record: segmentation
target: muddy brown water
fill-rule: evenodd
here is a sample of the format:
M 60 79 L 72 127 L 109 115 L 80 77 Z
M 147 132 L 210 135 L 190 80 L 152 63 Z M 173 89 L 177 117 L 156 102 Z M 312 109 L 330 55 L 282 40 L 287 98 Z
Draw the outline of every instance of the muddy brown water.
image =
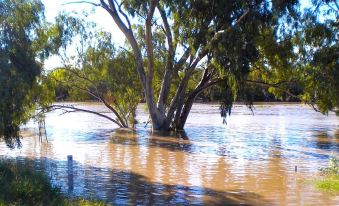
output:
M 38 163 L 39 168 L 47 172 L 54 184 L 58 185 L 64 193 L 71 195 L 99 199 L 115 205 L 288 205 L 339 205 L 339 194 L 328 194 L 314 188 L 310 181 L 317 177 L 319 168 L 326 166 L 330 156 L 339 157 L 339 118 L 332 114 L 325 116 L 316 112 L 307 106 L 298 104 L 264 104 L 255 106 L 254 114 L 243 105 L 235 105 L 231 116 L 227 120 L 227 125 L 222 124 L 217 104 L 195 104 L 189 117 L 186 127 L 186 133 L 177 134 L 180 138 L 159 133 L 151 134 L 149 125 L 144 126 L 148 119 L 144 105 L 139 105 L 137 118 L 139 122 L 136 133 L 125 131 L 114 131 L 116 127 L 104 119 L 86 113 L 73 113 L 62 115 L 58 112 L 48 114 L 46 120 L 48 142 L 44 139 L 41 143 L 37 135 L 37 125 L 31 122 L 23 127 L 23 145 L 21 149 L 9 150 L 2 141 L 0 147 L 0 156 L 8 158 L 31 159 Z M 69 191 L 67 185 L 67 155 L 74 155 L 74 189 Z M 80 106 L 102 112 L 108 112 L 102 105 L 91 103 L 74 103 Z

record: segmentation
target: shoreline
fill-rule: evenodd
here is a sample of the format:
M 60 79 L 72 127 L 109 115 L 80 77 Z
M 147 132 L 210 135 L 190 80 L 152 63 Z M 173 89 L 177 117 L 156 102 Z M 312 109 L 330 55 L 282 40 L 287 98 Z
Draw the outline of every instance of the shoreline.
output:
M 271 101 L 263 102 L 257 101 L 259 102 L 253 102 L 253 105 L 307 105 L 306 103 L 300 102 L 292 102 L 280 101 L 282 102 L 276 101 Z M 89 104 L 101 104 L 101 102 L 89 100 L 87 101 L 59 101 L 52 103 L 55 104 L 84 104 L 82 103 Z M 205 104 L 209 105 L 216 104 L 220 104 L 220 102 L 218 101 L 203 102 L 201 101 L 195 101 L 194 104 Z M 241 102 L 235 102 L 232 104 L 237 105 L 246 105 L 245 103 Z M 146 102 L 141 102 L 138 104 L 146 104 Z

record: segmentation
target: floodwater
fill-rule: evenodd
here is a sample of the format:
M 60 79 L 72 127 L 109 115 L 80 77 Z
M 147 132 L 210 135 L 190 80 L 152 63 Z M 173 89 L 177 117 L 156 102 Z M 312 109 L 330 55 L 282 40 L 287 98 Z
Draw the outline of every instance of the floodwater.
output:
M 158 133 L 151 135 L 149 125 L 144 124 L 149 120 L 143 105 L 139 105 L 137 118 L 139 122 L 136 133 L 125 131 L 114 131 L 115 127 L 112 123 L 99 117 L 84 113 L 72 113 L 61 115 L 59 111 L 48 114 L 46 120 L 48 142 L 43 138 L 41 142 L 36 135 L 36 125 L 32 122 L 23 127 L 23 145 L 21 149 L 9 150 L 4 143 L 0 143 L 0 156 L 23 159 L 31 159 L 39 163 L 39 167 L 50 175 L 54 183 L 61 187 L 62 191 L 70 195 L 99 199 L 115 205 L 282 205 L 339 205 L 339 194 L 328 194 L 314 188 L 311 181 L 318 176 L 318 169 L 327 165 L 329 157 L 334 156 L 339 157 L 339 118 L 332 114 L 325 116 L 316 112 L 307 106 L 298 104 L 270 104 L 256 105 L 253 113 L 244 106 L 235 104 L 231 117 L 227 118 L 227 125 L 223 124 L 217 104 L 195 104 L 189 117 L 186 127 L 186 134 L 179 134 L 175 138 Z M 67 155 L 73 155 L 74 163 L 74 190 L 69 190 L 67 181 Z M 91 103 L 75 103 L 79 106 L 102 112 L 108 112 L 102 105 Z

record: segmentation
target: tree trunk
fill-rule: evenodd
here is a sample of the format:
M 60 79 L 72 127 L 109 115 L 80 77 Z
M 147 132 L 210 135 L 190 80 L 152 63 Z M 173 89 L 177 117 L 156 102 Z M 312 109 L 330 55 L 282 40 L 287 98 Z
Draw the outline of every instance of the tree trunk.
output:
M 175 125 L 176 126 L 175 130 L 179 131 L 184 130 L 185 122 L 186 124 L 187 119 L 192 107 L 196 97 L 198 94 L 199 93 L 191 95 L 190 95 L 187 99 L 185 103 L 181 112 L 180 117 Z
M 176 124 L 175 125 L 175 130 L 180 131 L 180 130 L 184 130 L 184 127 L 194 102 L 197 96 L 204 90 L 216 84 L 221 81 L 221 79 L 217 79 L 212 81 L 206 82 L 206 79 L 209 79 L 210 77 L 204 75 L 201 81 L 195 90 L 194 90 L 189 94 L 183 107 L 180 114 L 180 118 L 177 120 L 175 120 Z

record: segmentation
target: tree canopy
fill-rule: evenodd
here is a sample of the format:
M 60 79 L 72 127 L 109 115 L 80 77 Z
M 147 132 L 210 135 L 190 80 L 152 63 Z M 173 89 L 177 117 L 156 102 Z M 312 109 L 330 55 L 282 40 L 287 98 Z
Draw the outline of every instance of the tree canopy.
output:
M 50 109 L 64 109 L 66 113 L 72 111 L 87 112 L 101 116 L 111 121 L 121 127 L 134 127 L 136 107 L 141 100 L 142 91 L 135 69 L 135 62 L 132 55 L 128 51 L 116 49 L 113 43 L 112 37 L 110 33 L 102 31 L 96 27 L 96 24 L 92 22 L 86 22 L 76 13 L 72 14 L 62 14 L 58 16 L 56 24 L 58 28 L 62 44 L 59 50 L 59 56 L 62 60 L 64 66 L 56 69 L 48 75 L 49 81 L 54 82 L 56 88 L 65 89 L 71 97 L 76 100 L 92 100 L 100 102 L 105 106 L 113 113 L 115 117 L 110 117 L 104 114 L 93 111 L 76 108 L 75 106 L 57 105 L 51 106 Z M 70 49 L 74 50 L 73 53 Z
M 224 88 L 224 100 L 221 108 L 223 117 L 230 113 L 234 101 L 240 99 L 246 102 L 251 107 L 254 85 L 268 87 L 268 91 L 278 97 L 285 95 L 293 96 L 311 105 L 325 113 L 338 106 L 338 69 L 337 30 L 338 4 L 334 1 L 311 1 L 316 8 L 308 11 L 301 11 L 299 1 L 264 0 L 228 1 L 221 0 L 209 1 L 200 0 L 178 1 L 165 1 L 154 0 L 146 1 L 132 0 L 124 1 L 100 0 L 100 2 L 90 4 L 102 7 L 109 13 L 128 41 L 137 62 L 136 66 L 144 91 L 154 130 L 183 129 L 194 100 L 200 92 L 214 85 L 219 84 Z M 190 81 L 197 73 L 201 73 L 200 82 L 193 88 L 188 87 Z M 299 88 L 297 94 L 293 94 L 291 88 Z M 159 91 L 155 85 L 155 80 L 161 85 Z M 159 82 L 156 74 L 162 74 Z M 161 64 L 155 64 L 160 60 Z
M 48 89 L 39 78 L 42 71 L 42 63 L 44 58 L 48 56 L 49 52 L 53 52 L 54 47 L 48 36 L 53 36 L 44 21 L 44 6 L 39 0 L 1 0 L 0 3 L 0 100 L 0 138 L 5 140 L 8 146 L 12 147 L 20 144 L 19 126 L 31 118 L 38 103 L 41 105 L 48 104 Z

